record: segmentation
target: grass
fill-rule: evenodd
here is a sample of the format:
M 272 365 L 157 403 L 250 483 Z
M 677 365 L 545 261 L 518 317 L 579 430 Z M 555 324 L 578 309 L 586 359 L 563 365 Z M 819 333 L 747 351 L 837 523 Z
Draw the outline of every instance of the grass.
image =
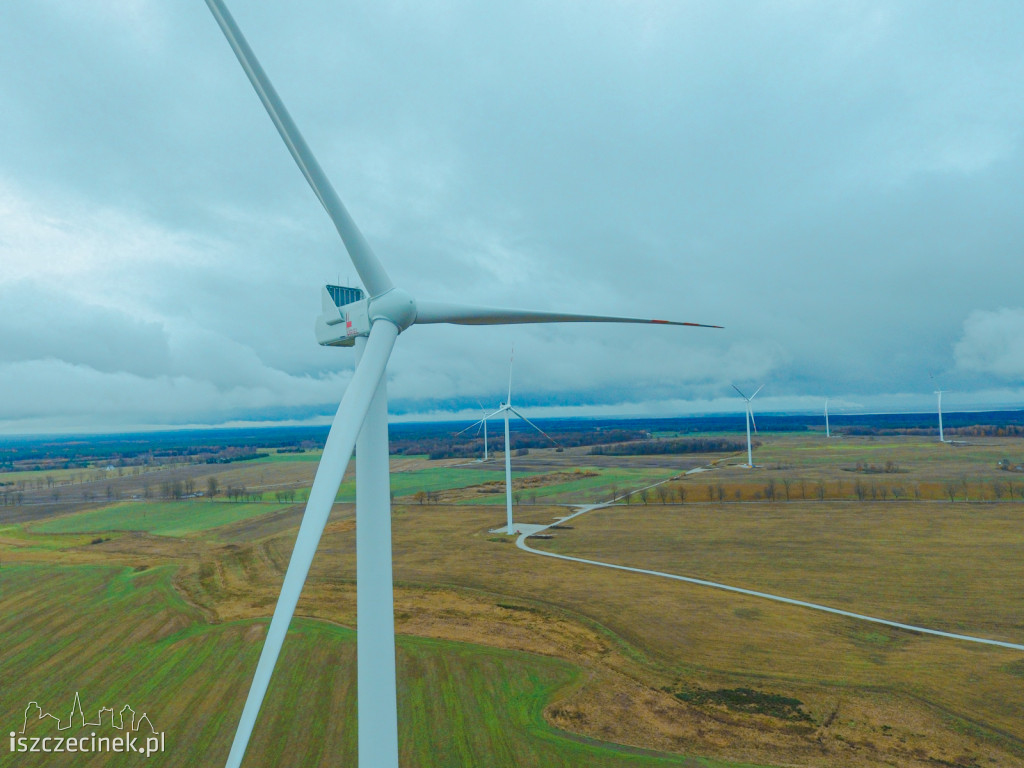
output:
M 42 533 L 66 533 L 124 531 L 142 531 L 163 536 L 183 536 L 218 527 L 259 515 L 281 511 L 288 508 L 290 504 L 215 502 L 202 501 L 140 502 L 123 502 L 104 507 L 55 518 L 32 526 L 32 530 Z
M 653 756 L 607 747 L 609 741 L 670 752 L 686 750 L 713 759 L 835 768 L 942 765 L 1024 766 L 1024 653 L 918 635 L 691 585 L 527 555 L 488 530 L 504 522 L 503 510 L 490 505 L 455 504 L 481 482 L 502 472 L 392 459 L 399 500 L 393 510 L 396 604 L 402 679 L 425 681 L 402 693 L 403 750 L 403 765 L 492 764 L 465 757 L 479 749 L 520 756 L 525 765 L 619 765 Z M 1024 479 L 995 469 L 996 457 L 1018 458 L 1024 441 L 954 447 L 901 438 L 825 440 L 824 436 L 762 434 L 755 471 L 728 464 L 673 482 L 688 489 L 686 504 L 635 503 L 586 514 L 535 546 L 596 559 L 696 576 L 947 630 L 1023 642 L 1019 584 L 1024 580 L 1024 503 L 991 503 L 994 481 Z M 69 682 L 99 680 L 75 667 L 66 645 L 113 681 L 119 673 L 75 638 L 111 649 L 135 687 L 154 677 L 153 699 L 188 742 L 186 757 L 200 765 L 227 749 L 207 717 L 223 731 L 238 713 L 251 668 L 290 553 L 300 515 L 296 510 L 238 520 L 184 537 L 102 533 L 113 540 L 91 545 L 94 534 L 6 526 L 0 537 L 0 653 L 4 676 L 0 706 L 13 710 L 30 691 L 17 687 L 18 674 L 59 700 Z M 311 754 L 306 765 L 333 765 L 350 757 L 351 633 L 338 626 L 355 624 L 353 510 L 339 507 L 332 515 L 299 605 L 300 620 L 285 653 L 308 700 L 339 714 L 328 722 L 314 719 L 305 699 L 283 699 L 335 752 Z M 212 468 L 223 481 L 255 486 L 308 485 L 312 463 L 283 461 Z M 659 479 L 676 470 L 621 456 L 621 466 L 601 467 L 592 487 L 540 486 L 538 499 L 569 500 L 615 478 L 620 490 L 644 484 L 641 469 Z M 307 739 L 274 713 L 256 739 L 268 762 L 288 762 Z M 851 493 L 855 478 L 871 483 L 921 484 L 925 500 L 857 501 Z M 586 456 L 530 454 L 541 473 L 594 469 Z M 793 480 L 793 503 L 749 500 L 771 478 Z M 548 522 L 566 510 L 542 503 L 515 508 L 520 522 Z M 941 501 L 943 483 L 967 478 L 972 503 Z M 906 472 L 890 476 L 847 472 L 857 462 L 898 464 Z M 150 568 L 93 581 L 87 563 Z M 811 489 L 818 479 L 844 489 L 844 501 L 817 501 Z M 418 505 L 408 496 L 426 485 L 445 491 L 440 504 Z M 772 717 L 772 704 L 795 702 L 810 720 Z M 28 644 L 38 643 L 32 664 L 8 665 Z M 706 489 L 725 485 L 727 503 L 708 503 Z M 91 615 L 116 627 L 93 627 L 73 605 L 80 602 Z M 39 564 L 15 584 L 16 562 Z M 536 716 L 545 701 L 548 720 L 577 735 L 570 737 Z M 179 568 L 171 582 L 155 567 L 162 562 Z M 516 724 L 494 734 L 493 718 Z M 801 500 L 798 479 L 808 480 L 808 498 Z M 679 765 L 700 765 L 698 758 L 674 758 Z M 10 602 L 13 588 L 29 597 Z M 68 525 L 70 515 L 44 523 Z
M 597 468 L 589 470 L 597 475 L 533 488 L 520 488 L 522 502 L 532 499 L 534 495 L 545 503 L 594 503 L 609 499 L 613 486 L 620 495 L 629 490 L 634 490 L 666 479 L 674 474 L 670 470 L 654 468 L 620 468 L 614 469 Z M 486 504 L 505 504 L 505 494 L 497 494 L 495 497 L 465 500 L 459 503 Z M 513 487 L 516 491 L 516 478 L 525 476 L 513 473 Z
M 155 766 L 220 764 L 225 758 L 256 660 L 265 626 L 263 622 L 242 621 L 210 626 L 172 589 L 169 567 L 142 572 L 108 567 L 21 567 L 4 570 L 5 589 L 0 600 L 0 637 L 4 638 L 4 695 L 0 703 L 0 721 L 10 730 L 20 730 L 26 703 L 35 700 L 46 710 L 66 718 L 76 691 L 80 694 L 86 716 L 93 717 L 100 706 L 131 706 L 166 734 L 167 753 L 151 756 L 146 764 Z M 734 766 L 738 764 L 653 754 L 570 737 L 546 723 L 542 711 L 553 698 L 578 683 L 581 670 L 561 660 L 448 641 L 401 637 L 398 644 L 399 706 L 401 765 L 428 768 L 461 768 L 466 765 L 563 767 Z M 323 622 L 299 619 L 293 624 L 247 755 L 247 766 L 324 766 L 356 764 L 355 632 Z M 86 767 L 136 765 L 135 756 L 99 754 L 74 761 Z M 19 754 L 18 766 L 51 765 L 52 756 Z
M 1024 578 L 1023 505 L 793 503 L 736 505 L 690 504 L 665 507 L 617 507 L 594 511 L 572 521 L 575 529 L 533 546 L 586 558 L 712 580 L 925 627 L 1024 643 L 1024 621 L 1017 587 Z M 988 650 L 965 643 L 936 640 L 906 632 L 822 616 L 700 588 L 672 589 L 654 579 L 641 577 L 631 586 L 636 603 L 630 606 L 626 584 L 611 585 L 596 616 L 627 637 L 667 656 L 676 654 L 684 637 L 690 660 L 711 667 L 793 680 L 827 679 L 832 687 L 867 686 L 909 692 L 970 720 L 978 718 L 1024 741 L 1018 715 L 1024 708 L 1024 689 L 1012 684 L 1005 665 L 1021 653 Z M 643 624 L 641 634 L 627 626 L 658 602 L 674 601 L 681 616 Z M 710 625 L 698 626 L 692 621 L 698 604 L 715 616 Z
M 322 450 L 308 450 L 300 453 L 290 452 L 279 452 L 275 450 L 260 449 L 260 452 L 268 452 L 268 455 L 257 459 L 247 460 L 246 464 L 259 464 L 315 462 L 319 462 L 322 455 Z
M 391 472 L 391 492 L 397 497 L 411 496 L 420 491 L 429 492 L 463 488 L 493 481 L 504 481 L 504 470 L 486 470 L 471 468 L 440 467 L 403 472 Z M 343 483 L 336 498 L 340 501 L 355 501 L 355 479 L 351 478 Z

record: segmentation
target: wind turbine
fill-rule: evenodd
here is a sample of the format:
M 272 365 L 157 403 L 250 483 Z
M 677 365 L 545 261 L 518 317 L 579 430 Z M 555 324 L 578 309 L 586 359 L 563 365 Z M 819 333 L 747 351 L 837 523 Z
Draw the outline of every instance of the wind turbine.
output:
M 509 414 L 513 413 L 524 421 L 557 446 L 557 442 L 512 406 L 511 401 L 512 362 L 510 358 L 508 398 L 505 402 L 501 403 L 498 409 L 484 418 L 490 418 L 499 414 L 503 414 L 504 422 L 504 445 L 506 488 L 506 506 L 507 518 L 506 533 L 511 536 L 518 532 L 513 523 L 511 458 Z
M 657 320 L 494 308 L 415 299 L 406 290 L 396 287 L 345 208 L 222 0 L 205 0 L 298 167 L 338 231 L 365 290 L 328 285 L 322 291 L 322 312 L 316 323 L 317 341 L 326 346 L 355 347 L 356 367 L 331 425 L 253 680 L 226 763 L 229 768 L 240 766 L 291 620 L 337 492 L 354 449 L 359 455 L 356 472 L 357 659 L 359 765 L 363 768 L 398 768 L 398 751 L 387 412 L 385 377 L 387 363 L 399 333 L 414 324 L 448 323 L 474 325 L 555 322 L 667 323 Z M 671 325 L 699 326 L 694 323 L 667 322 Z
M 938 412 L 938 420 L 940 440 L 942 443 L 946 442 L 944 438 L 942 416 L 942 398 L 943 390 L 934 391 L 937 396 Z
M 483 431 L 483 437 L 484 453 L 482 459 L 477 459 L 478 462 L 484 462 L 488 461 L 488 444 L 487 421 L 493 414 L 488 414 L 481 404 L 481 411 L 485 414 L 483 418 L 460 431 L 455 433 L 455 437 L 468 431 L 474 427 L 477 427 L 477 435 L 479 435 L 481 426 Z
M 827 397 L 825 401 L 824 415 L 826 430 L 826 437 L 830 438 L 829 420 L 828 401 Z
M 765 384 L 761 384 L 749 398 L 737 387 L 733 384 L 732 386 L 746 402 L 746 430 L 748 458 L 748 467 L 753 469 L 751 439 L 751 423 L 754 422 L 754 429 L 756 433 L 756 423 L 753 416 L 751 402 L 761 390 Z

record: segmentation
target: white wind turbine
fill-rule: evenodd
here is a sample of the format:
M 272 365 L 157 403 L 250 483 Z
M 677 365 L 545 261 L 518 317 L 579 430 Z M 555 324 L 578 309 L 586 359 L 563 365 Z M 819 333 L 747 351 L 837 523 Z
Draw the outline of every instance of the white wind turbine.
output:
M 826 437 L 830 439 L 829 417 L 828 404 L 828 400 L 826 397 L 824 411 L 824 415 L 826 430 Z
M 937 407 L 940 442 L 945 442 L 944 437 L 942 415 L 942 398 L 943 390 L 934 391 L 937 396 Z
M 226 764 L 230 768 L 240 765 L 308 572 L 353 450 L 358 449 L 356 477 L 357 621 L 357 668 L 359 765 L 363 768 L 398 768 L 398 751 L 387 413 L 385 377 L 387 363 L 399 333 L 413 324 L 450 323 L 472 325 L 554 322 L 595 322 L 664 323 L 656 320 L 493 308 L 416 299 L 395 285 L 355 224 L 300 133 L 222 0 L 205 0 L 297 165 L 335 226 L 366 290 L 327 285 L 322 292 L 323 311 L 316 323 L 317 342 L 326 346 L 355 346 L 357 365 L 330 428 L 264 645 Z M 669 322 L 673 325 L 696 326 L 700 324 Z
M 514 414 L 531 426 L 550 441 L 557 446 L 557 442 L 535 424 L 514 408 L 511 404 L 512 361 L 510 360 L 508 399 L 500 405 L 497 410 L 485 417 L 485 420 L 502 413 L 504 420 L 504 447 L 506 490 L 506 506 L 507 520 L 506 531 L 507 535 L 513 535 L 518 532 L 513 523 L 511 460 L 509 413 Z
M 746 432 L 747 442 L 748 462 L 747 466 L 753 469 L 751 439 L 751 424 L 753 421 L 755 433 L 756 431 L 756 423 L 753 416 L 751 402 L 761 390 L 765 384 L 761 384 L 749 398 L 737 387 L 734 384 L 733 387 L 745 401 L 746 405 Z
M 487 420 L 495 414 L 488 414 L 481 404 L 481 410 L 484 414 L 483 418 L 472 424 L 459 432 L 455 433 L 455 437 L 464 433 L 477 426 L 477 435 L 479 435 L 481 426 L 483 431 L 483 441 L 484 453 L 482 459 L 476 459 L 477 462 L 488 462 L 488 443 Z

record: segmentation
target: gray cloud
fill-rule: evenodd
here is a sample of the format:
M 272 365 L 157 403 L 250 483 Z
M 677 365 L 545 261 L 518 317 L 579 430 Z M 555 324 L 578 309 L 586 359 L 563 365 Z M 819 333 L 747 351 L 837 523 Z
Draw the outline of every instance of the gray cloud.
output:
M 992 375 L 1003 381 L 1015 380 L 1019 383 L 1024 376 L 1024 308 L 1000 308 L 995 311 L 976 311 L 971 313 L 964 323 L 963 335 L 956 345 L 955 350 L 957 367 L 966 371 Z
M 706 4 L 668 2 L 555 4 L 262 3 L 237 0 L 232 9 L 341 195 L 397 281 L 425 298 L 661 316 L 727 325 L 724 333 L 610 328 L 412 329 L 400 339 L 390 371 L 394 409 L 409 416 L 501 395 L 510 346 L 517 344 L 517 392 L 539 406 L 682 411 L 727 406 L 730 381 L 770 381 L 764 406 L 795 407 L 825 391 L 866 408 L 927 404 L 931 373 L 962 391 L 965 404 L 1014 403 L 1016 283 L 1006 277 L 1021 257 L 1024 8 L 1008 1 L 939 8 L 889 2 Z M 205 8 L 138 1 L 115 3 L 15 3 L 0 30 L 0 141 L 12 150 L 0 157 L 0 352 L 6 424 L 27 428 L 69 376 L 87 393 L 53 409 L 79 424 L 116 421 L 118 412 L 95 404 L 105 386 L 126 404 L 132 423 L 284 418 L 290 408 L 328 414 L 352 365 L 350 353 L 317 348 L 310 333 L 321 284 L 354 275 L 332 228 L 288 156 Z

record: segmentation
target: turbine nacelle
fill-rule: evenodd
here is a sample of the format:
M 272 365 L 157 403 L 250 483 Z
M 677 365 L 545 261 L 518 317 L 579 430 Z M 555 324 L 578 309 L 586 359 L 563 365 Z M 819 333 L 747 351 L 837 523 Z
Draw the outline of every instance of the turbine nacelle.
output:
M 409 293 L 399 288 L 393 288 L 376 297 L 366 299 L 362 289 L 331 285 L 325 285 L 322 291 L 322 310 L 315 327 L 317 340 L 320 345 L 352 347 L 356 338 L 368 336 L 373 323 L 378 320 L 385 320 L 395 325 L 400 333 L 415 322 L 417 314 L 415 301 Z

